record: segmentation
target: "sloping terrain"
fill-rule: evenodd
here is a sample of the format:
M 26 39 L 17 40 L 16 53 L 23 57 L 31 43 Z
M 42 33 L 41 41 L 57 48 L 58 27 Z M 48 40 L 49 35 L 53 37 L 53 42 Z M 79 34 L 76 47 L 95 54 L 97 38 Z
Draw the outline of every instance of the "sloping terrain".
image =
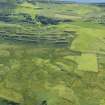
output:
M 66 3 L 44 2 L 29 2 L 31 1 L 26 2 L 26 0 L 17 2 L 14 0 L 0 0 L 0 104 L 3 105 L 59 105 L 57 104 L 64 105 L 104 105 L 105 103 L 105 49 L 105 37 L 104 13 L 105 8 L 96 4 L 93 5 L 89 4 Z M 95 17 L 99 17 L 99 21 L 101 18 L 101 22 L 96 22 L 97 18 Z M 98 16 L 102 13 L 102 18 Z

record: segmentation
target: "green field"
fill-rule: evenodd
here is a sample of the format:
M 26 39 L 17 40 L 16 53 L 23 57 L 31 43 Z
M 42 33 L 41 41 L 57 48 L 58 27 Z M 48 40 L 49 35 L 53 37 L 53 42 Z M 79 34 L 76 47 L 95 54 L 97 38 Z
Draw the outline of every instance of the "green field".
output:
M 18 3 L 14 0 L 0 0 L 0 105 L 62 105 L 105 105 L 105 17 L 105 7 L 97 4 L 87 4 L 67 3 L 45 2 L 26 2 L 26 0 Z

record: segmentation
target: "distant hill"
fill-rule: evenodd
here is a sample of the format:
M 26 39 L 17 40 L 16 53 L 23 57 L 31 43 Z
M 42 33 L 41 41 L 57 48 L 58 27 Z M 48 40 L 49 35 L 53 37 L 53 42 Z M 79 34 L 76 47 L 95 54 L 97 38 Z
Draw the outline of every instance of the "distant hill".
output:
M 105 0 L 61 0 L 63 1 L 67 1 L 65 2 L 72 1 L 80 3 L 105 3 Z
M 15 0 L 18 2 L 25 2 L 23 1 L 32 2 L 36 2 L 49 3 L 53 3 L 62 4 L 63 3 L 65 4 L 68 3 L 66 4 L 71 3 L 75 3 L 73 1 L 69 1 L 59 0 Z
M 96 5 L 101 7 L 105 7 L 105 3 L 93 3 Z

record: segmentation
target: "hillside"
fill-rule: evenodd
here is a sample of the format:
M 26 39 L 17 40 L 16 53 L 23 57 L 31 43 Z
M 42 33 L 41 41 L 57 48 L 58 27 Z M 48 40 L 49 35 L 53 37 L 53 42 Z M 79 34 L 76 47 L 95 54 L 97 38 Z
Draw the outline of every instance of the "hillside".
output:
M 35 2 L 23 0 L 24 1 L 4 0 L 0 0 L 0 105 L 59 105 L 57 104 L 64 105 L 104 105 L 105 103 L 105 49 L 105 7 L 97 4 L 86 4 L 68 3 L 42 2 Z

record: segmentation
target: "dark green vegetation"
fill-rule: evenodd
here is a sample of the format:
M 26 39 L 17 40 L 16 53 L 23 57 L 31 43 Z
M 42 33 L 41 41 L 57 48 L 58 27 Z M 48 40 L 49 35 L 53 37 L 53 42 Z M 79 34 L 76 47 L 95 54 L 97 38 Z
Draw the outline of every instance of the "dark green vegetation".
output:
M 51 2 L 32 2 L 23 0 L 23 2 L 12 0 L 0 0 L 0 105 L 105 105 L 105 26 L 104 24 L 105 8 L 99 4 L 74 4 L 76 3 L 67 4 Z M 99 23 L 97 20 L 97 18 L 101 19 Z

